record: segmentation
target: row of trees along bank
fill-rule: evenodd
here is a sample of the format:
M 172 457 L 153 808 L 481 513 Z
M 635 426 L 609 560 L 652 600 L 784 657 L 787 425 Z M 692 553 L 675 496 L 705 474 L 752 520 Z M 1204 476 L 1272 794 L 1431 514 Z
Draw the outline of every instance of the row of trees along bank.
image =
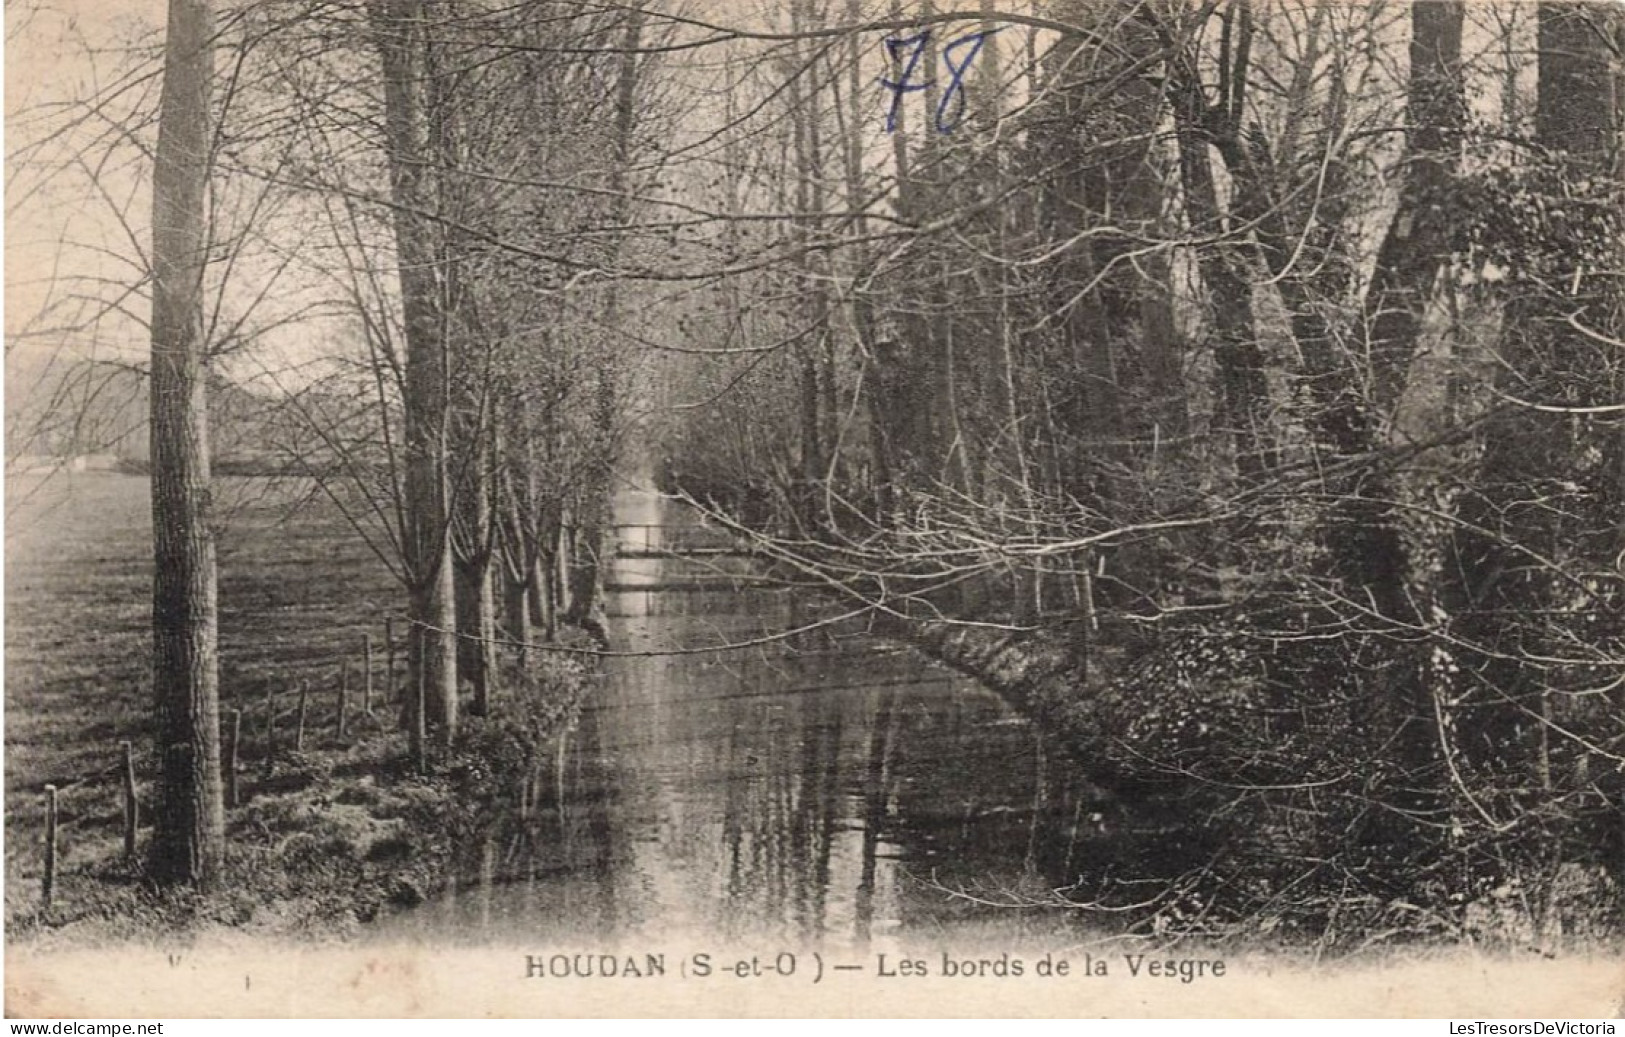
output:
M 417 758 L 457 738 L 461 687 L 476 715 L 490 709 L 500 644 L 523 651 L 564 623 L 601 633 L 598 564 L 632 364 L 615 354 L 620 253 L 634 243 L 634 202 L 654 168 L 646 155 L 660 106 L 651 96 L 641 9 L 560 3 L 512 7 L 377 0 L 355 6 L 274 1 L 232 8 L 222 28 L 206 0 L 171 2 L 153 179 L 152 478 L 156 554 L 154 679 L 162 769 L 148 873 L 157 881 L 211 887 L 220 883 L 223 845 L 213 542 L 204 372 L 233 346 L 215 308 L 251 279 L 211 254 L 225 232 L 263 241 L 302 223 L 301 309 L 283 320 L 343 320 L 356 348 L 322 357 L 316 373 L 280 386 L 290 415 L 278 444 L 289 470 L 308 476 L 398 577 L 408 606 L 407 724 Z M 209 203 L 248 198 L 226 218 Z

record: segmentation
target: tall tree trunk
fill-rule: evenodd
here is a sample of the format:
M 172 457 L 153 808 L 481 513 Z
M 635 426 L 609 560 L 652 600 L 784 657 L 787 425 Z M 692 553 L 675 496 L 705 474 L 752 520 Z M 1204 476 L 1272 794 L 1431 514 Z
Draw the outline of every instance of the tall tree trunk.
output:
M 527 592 L 530 575 L 534 570 L 521 555 L 511 555 L 506 551 L 501 554 L 505 563 L 502 567 L 502 635 L 514 642 L 513 657 L 519 671 L 525 671 L 529 660 L 528 644 L 533 636 L 528 607 Z
M 599 454 L 593 486 L 589 487 L 590 500 L 584 501 L 581 510 L 584 521 L 576 534 L 575 568 L 569 586 L 570 603 L 567 621 L 588 630 L 601 642 L 606 642 L 601 588 L 603 547 L 613 521 L 614 473 L 619 451 L 618 365 L 615 354 L 606 347 L 595 376 L 595 420 Z M 614 151 L 610 181 L 612 223 L 623 223 L 628 207 L 626 196 L 636 118 L 638 59 L 646 13 L 636 5 L 626 12 L 616 82 Z M 604 324 L 608 335 L 615 335 L 619 319 L 619 284 L 612 280 L 606 287 Z M 617 252 L 623 243 L 617 240 Z
M 831 285 L 832 263 L 828 254 L 822 250 L 807 253 L 808 270 L 815 278 L 812 286 L 813 323 L 816 349 L 814 355 L 820 418 L 819 435 L 824 470 L 819 473 L 820 477 L 838 463 L 837 450 L 839 416 L 835 340 L 831 327 Z M 804 174 L 809 178 L 809 208 L 815 219 L 821 220 L 825 212 L 824 137 L 824 108 L 820 102 L 821 92 L 815 88 L 809 92 L 810 107 L 806 121 L 809 162 Z M 808 20 L 813 28 L 823 28 L 825 24 L 809 2 Z M 814 228 L 822 227 L 822 223 L 813 223 Z
M 188 883 L 207 889 L 219 882 L 224 848 L 224 807 L 219 760 L 217 594 L 207 423 L 207 349 L 203 297 L 206 260 L 214 26 L 209 0 L 170 0 L 154 183 L 154 290 L 151 330 L 151 397 L 152 505 L 155 571 L 153 589 L 153 673 L 160 768 L 148 874 L 161 883 Z
M 490 420 L 479 397 L 487 391 L 475 385 L 464 385 L 459 390 L 460 404 L 474 413 L 467 415 L 459 430 L 464 461 L 461 478 L 455 480 L 459 535 L 454 543 L 456 573 L 455 588 L 458 638 L 457 663 L 460 680 L 468 684 L 472 695 L 471 710 L 476 715 L 486 715 L 497 674 L 496 569 L 497 537 L 496 474 L 498 445 L 494 421 Z M 480 375 L 487 383 L 495 375 L 488 369 Z
M 1577 603 L 1572 572 L 1605 570 L 1615 562 L 1619 499 L 1616 471 L 1605 462 L 1618 448 L 1617 431 L 1609 432 L 1607 415 L 1554 412 L 1520 403 L 1502 406 L 1485 427 L 1481 468 L 1461 511 L 1465 520 L 1455 540 L 1458 634 L 1486 651 L 1477 692 L 1462 706 L 1462 749 L 1470 767 L 1525 787 L 1547 780 L 1544 724 L 1551 696 L 1565 680 L 1564 668 L 1552 661 L 1591 636 L 1574 625 L 1587 613 L 1620 615 L 1595 589 Z M 1563 224 L 1542 223 L 1544 255 L 1529 256 L 1539 275 L 1515 285 L 1504 316 L 1500 347 L 1502 392 L 1537 405 L 1580 408 L 1618 401 L 1599 391 L 1612 383 L 1619 359 L 1570 324 L 1570 320 L 1617 338 L 1620 289 L 1617 262 L 1588 265 L 1582 253 L 1588 242 L 1571 240 Z M 1621 140 L 1619 60 L 1608 48 L 1619 36 L 1620 10 L 1606 3 L 1542 2 L 1537 9 L 1538 85 L 1534 130 L 1553 167 L 1535 176 L 1534 191 L 1563 195 L 1563 205 L 1618 211 L 1618 188 L 1598 188 L 1614 171 Z
M 883 314 L 884 338 L 876 343 L 874 385 L 880 390 L 876 398 L 882 416 L 881 431 L 893 481 L 907 485 L 918 472 L 934 476 L 937 471 L 932 405 L 937 384 L 928 343 L 930 329 L 917 311 L 928 302 L 912 283 L 905 290 L 904 302 Z M 892 204 L 898 220 L 905 225 L 923 219 L 922 188 L 916 177 L 921 156 L 929 147 L 929 126 L 922 117 L 922 141 L 910 141 L 908 93 L 897 100 L 891 135 L 895 185 Z M 897 48 L 889 66 L 892 82 L 903 84 L 910 59 L 907 48 Z M 922 86 L 932 75 L 931 54 L 922 52 L 909 83 Z M 901 0 L 892 0 L 891 18 L 900 22 L 904 14 Z M 923 273 L 924 265 L 917 256 L 913 276 Z M 910 244 L 916 251 L 926 248 L 922 240 Z M 926 109 L 930 110 L 931 94 L 925 90 Z M 895 499 L 895 489 L 888 495 Z
M 455 590 L 458 638 L 458 670 L 460 678 L 469 684 L 471 696 L 470 711 L 477 716 L 487 715 L 496 671 L 496 595 L 492 552 L 476 551 L 469 558 L 457 560 Z
M 1450 248 L 1451 222 L 1460 216 L 1449 206 L 1447 192 L 1455 180 L 1467 109 L 1462 64 L 1463 4 L 1458 0 L 1413 0 L 1407 111 L 1408 126 L 1404 176 L 1398 208 L 1380 248 L 1364 307 L 1370 332 L 1375 404 L 1390 409 L 1397 401 L 1408 366 L 1414 355 L 1424 314 Z
M 397 259 L 405 321 L 406 355 L 404 368 L 406 572 L 409 583 L 409 688 L 422 688 L 425 710 L 424 725 L 448 745 L 455 736 L 458 716 L 455 616 L 447 460 L 448 377 L 437 281 L 433 191 L 426 181 L 433 166 L 425 97 L 427 24 L 422 0 L 370 0 L 369 14 L 382 64 L 389 165 Z
M 532 402 L 526 394 L 519 393 L 505 419 L 508 423 L 502 465 L 506 475 L 505 489 L 497 503 L 499 512 L 506 514 L 499 551 L 504 562 L 505 607 L 509 637 L 527 643 L 537 630 L 545 640 L 555 634 L 547 593 L 547 563 L 556 537 L 551 513 L 542 495 L 543 480 L 551 476 L 537 448 L 538 433 L 533 423 Z M 519 666 L 524 667 L 529 653 L 523 644 L 517 651 Z
M 449 504 L 452 517 L 458 681 L 469 689 L 473 714 L 487 715 L 497 671 L 494 556 L 499 511 L 496 506 L 501 426 L 494 413 L 501 351 L 507 342 L 499 301 L 494 313 L 482 308 L 469 268 L 481 259 L 476 236 L 468 231 L 494 203 L 468 173 L 466 120 L 462 116 L 461 72 L 442 68 L 431 50 L 428 55 L 429 126 L 436 163 L 435 191 L 438 211 L 449 223 L 438 232 L 440 283 L 439 303 L 442 348 L 447 355 Z
M 1450 257 L 1453 214 L 1447 200 L 1457 174 L 1458 151 L 1467 113 L 1462 65 L 1463 5 L 1455 0 L 1417 0 L 1411 4 L 1412 28 L 1407 105 L 1407 137 L 1399 204 L 1386 232 L 1362 307 L 1369 336 L 1370 395 L 1362 391 L 1364 358 L 1339 348 L 1305 299 L 1288 300 L 1318 406 L 1316 425 L 1332 471 L 1379 448 L 1381 428 L 1392 419 L 1421 340 L 1424 316 Z M 1425 816 L 1444 807 L 1442 755 L 1453 735 L 1448 724 L 1441 724 L 1454 665 L 1440 663 L 1441 650 L 1413 641 L 1410 632 L 1429 622 L 1417 603 L 1437 604 L 1433 586 L 1412 588 L 1412 553 L 1401 533 L 1394 478 L 1387 470 L 1354 468 L 1326 488 L 1332 501 L 1322 532 L 1334 575 L 1350 600 L 1371 602 L 1381 620 L 1396 625 L 1387 647 L 1394 660 L 1390 690 L 1377 701 L 1372 747 L 1398 764 L 1399 817 Z M 1266 250 L 1279 263 L 1286 262 L 1285 240 Z
M 803 58 L 799 45 L 791 51 L 792 75 L 789 84 L 789 116 L 792 139 L 791 155 L 796 167 L 790 174 L 795 178 L 794 194 L 796 261 L 800 295 L 818 297 L 822 290 L 813 278 L 813 265 L 808 248 L 813 217 L 812 188 L 817 157 L 812 151 L 809 109 L 817 95 L 804 93 L 800 70 Z M 794 504 L 797 522 L 811 522 L 814 518 L 814 488 L 824 472 L 818 357 L 821 346 L 817 339 L 822 330 L 814 316 L 815 329 L 795 345 L 799 377 L 797 389 L 800 408 L 800 487 Z M 804 30 L 801 0 L 794 0 L 790 7 L 792 33 L 798 35 Z
M 555 558 L 556 545 L 553 549 L 536 551 L 532 558 L 526 587 L 527 605 L 531 623 L 542 630 L 544 638 L 550 639 L 556 635 L 556 621 L 559 599 L 554 577 L 558 568 Z M 550 527 L 545 535 L 555 546 L 558 542 L 557 534 Z
M 1159 442 L 1173 423 L 1161 417 L 1182 394 L 1165 259 L 1148 256 L 1127 262 L 1156 233 L 1169 189 L 1152 161 L 1152 134 L 1122 134 L 1119 127 L 1155 124 L 1163 116 L 1164 90 L 1143 76 L 1126 74 L 1131 67 L 1155 60 L 1164 47 L 1152 27 L 1099 3 L 1073 1 L 1060 8 L 1060 15 L 1086 32 L 1111 33 L 1115 42 L 1102 68 L 1074 60 L 1095 46 L 1085 35 L 1064 38 L 1052 59 L 1057 67 L 1050 90 L 1060 114 L 1044 145 L 1062 154 L 1078 149 L 1080 135 L 1088 151 L 1053 177 L 1038 217 L 1052 240 L 1067 241 L 1081 224 L 1093 232 L 1050 264 L 1060 322 L 1059 362 L 1053 370 L 1071 372 L 1068 381 L 1050 393 L 1058 425 L 1047 432 L 1058 447 L 1056 468 L 1066 492 L 1109 519 L 1119 516 L 1126 501 L 1144 490 L 1145 452 L 1135 441 Z M 1085 613 L 1094 593 L 1085 570 L 1077 589 Z M 1116 78 L 1109 97 L 1100 97 L 1100 79 Z
M 1198 249 L 1197 264 L 1212 309 L 1211 330 L 1219 382 L 1219 411 L 1234 444 L 1236 469 L 1243 482 L 1256 482 L 1278 465 L 1265 418 L 1270 405 L 1263 355 L 1253 326 L 1253 289 L 1243 251 L 1237 244 L 1220 241 Z M 1185 207 L 1195 234 L 1223 234 L 1223 227 L 1209 145 L 1234 132 L 1234 125 L 1214 126 L 1215 120 L 1229 120 L 1230 113 L 1210 111 L 1193 45 L 1164 38 L 1164 46 L 1170 49 L 1169 69 Z
M 852 274 L 852 316 L 859 355 L 863 360 L 861 391 L 867 420 L 870 468 L 869 483 L 873 493 L 873 519 L 883 524 L 891 512 L 892 469 L 883 402 L 882 373 L 878 364 L 878 347 L 872 290 L 861 283 L 867 270 L 867 259 L 860 258 Z M 857 33 L 849 37 L 846 58 L 848 65 L 847 107 L 842 153 L 846 207 L 855 214 L 853 229 L 860 240 L 868 235 L 868 222 L 865 212 L 869 203 L 864 193 L 862 128 L 868 110 L 863 103 L 860 42 Z M 846 15 L 848 21 L 857 24 L 862 18 L 862 0 L 848 0 Z

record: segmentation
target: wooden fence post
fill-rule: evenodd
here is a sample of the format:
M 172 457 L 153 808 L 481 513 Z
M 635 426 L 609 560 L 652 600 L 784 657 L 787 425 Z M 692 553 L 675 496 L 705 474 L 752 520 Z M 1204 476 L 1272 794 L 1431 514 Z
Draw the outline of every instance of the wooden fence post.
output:
M 276 751 L 276 719 L 275 692 L 273 687 L 268 685 L 266 692 L 266 739 L 264 765 L 264 775 L 268 780 L 274 772 L 274 759 Z
M 414 640 L 417 647 L 416 679 L 414 683 L 410 743 L 418 773 L 423 774 L 428 772 L 428 759 L 426 711 L 425 658 L 426 638 L 419 637 Z
M 226 758 L 226 804 L 229 809 L 239 806 L 239 768 L 241 733 L 241 709 L 230 709 L 229 742 Z
M 43 907 L 48 910 L 52 907 L 57 867 L 58 815 L 58 791 L 56 785 L 46 785 L 47 801 L 47 816 L 44 873 L 42 880 L 42 893 Z
M 346 734 L 350 670 L 348 660 L 344 658 L 341 662 L 340 678 L 338 696 L 338 709 L 336 725 L 337 734 L 340 739 L 344 738 Z
M 372 692 L 374 663 L 373 658 L 373 635 L 369 632 L 364 635 L 364 668 L 362 712 L 370 717 L 372 710 Z
M 386 696 L 393 698 L 395 690 L 394 682 L 396 649 L 393 628 L 393 617 L 385 616 L 385 641 L 386 659 L 385 692 Z
M 307 713 L 309 684 L 308 680 L 302 680 L 299 685 L 295 742 L 295 752 L 303 751 Z
M 121 742 L 123 761 L 122 771 L 124 800 L 124 851 L 127 859 L 134 859 L 136 855 L 137 832 L 139 820 L 135 778 L 135 770 L 132 743 L 127 740 Z

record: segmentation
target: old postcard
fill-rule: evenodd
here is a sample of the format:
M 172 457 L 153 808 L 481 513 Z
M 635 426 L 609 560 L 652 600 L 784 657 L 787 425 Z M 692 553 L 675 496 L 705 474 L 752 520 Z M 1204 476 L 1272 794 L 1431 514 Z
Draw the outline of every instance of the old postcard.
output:
M 957 7 L 925 0 L 17 0 L 6 7 L 5 1011 L 15 1017 L 963 1016 L 1617 1018 L 1625 1004 L 1625 7 L 1596 0 L 989 0 Z

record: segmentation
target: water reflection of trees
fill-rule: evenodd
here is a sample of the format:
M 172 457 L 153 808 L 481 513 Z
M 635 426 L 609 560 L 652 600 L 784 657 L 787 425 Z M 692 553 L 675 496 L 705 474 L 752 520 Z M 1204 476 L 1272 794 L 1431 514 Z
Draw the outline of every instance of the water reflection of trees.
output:
M 1122 875 L 1154 876 L 1181 865 L 1151 823 L 1151 838 L 1114 819 L 1100 792 L 1079 781 L 1031 725 L 1013 716 L 994 696 L 906 653 L 884 649 L 856 627 L 822 627 L 744 652 L 618 659 L 574 727 L 533 758 L 511 816 L 500 819 L 469 868 L 481 930 L 520 926 L 527 932 L 616 935 L 694 920 L 718 937 L 740 939 L 768 935 L 811 942 L 849 939 L 860 945 L 905 930 L 932 930 L 990 914 L 986 905 L 1055 905 L 1066 888 L 1096 899 Z M 816 625 L 820 604 L 782 592 L 760 590 L 725 596 L 709 593 L 635 593 L 620 609 L 619 633 L 639 648 L 743 640 Z M 665 580 L 688 562 L 662 559 L 653 572 Z

